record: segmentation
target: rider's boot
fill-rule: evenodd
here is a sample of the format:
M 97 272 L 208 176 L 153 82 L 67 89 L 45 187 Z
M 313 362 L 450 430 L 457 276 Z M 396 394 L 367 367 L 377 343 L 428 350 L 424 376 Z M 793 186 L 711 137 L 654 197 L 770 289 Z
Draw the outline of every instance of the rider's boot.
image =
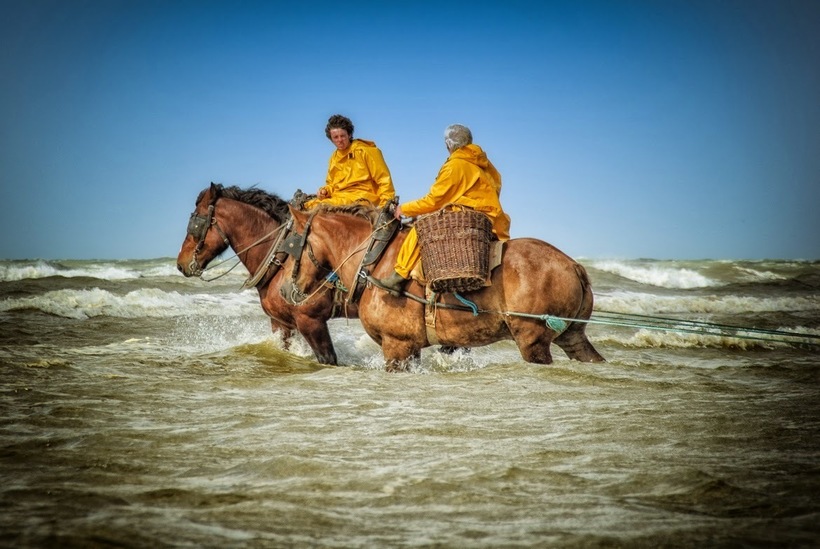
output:
M 405 278 L 395 271 L 390 275 L 383 279 L 377 279 L 378 284 L 381 286 L 394 296 L 400 296 L 404 286 L 408 279 Z

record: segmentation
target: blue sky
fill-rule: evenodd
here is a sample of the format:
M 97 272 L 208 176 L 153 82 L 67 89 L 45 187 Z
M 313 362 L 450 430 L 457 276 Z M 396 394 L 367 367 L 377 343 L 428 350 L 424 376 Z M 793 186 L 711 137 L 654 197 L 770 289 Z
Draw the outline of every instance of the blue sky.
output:
M 197 193 L 211 181 L 263 188 L 287 198 L 298 188 L 313 192 L 323 181 L 332 145 L 323 135 L 326 119 L 336 112 L 352 118 L 356 136 L 376 141 L 389 164 L 398 194 L 407 201 L 424 195 L 446 157 L 442 130 L 453 122 L 467 125 L 503 176 L 502 202 L 512 218 L 512 235 L 542 238 L 578 258 L 741 259 L 820 259 L 820 2 L 735 0 L 554 2 L 303 2 L 100 0 L 4 0 L 0 32 L 0 180 L 2 187 L 0 258 L 109 259 L 176 257 Z

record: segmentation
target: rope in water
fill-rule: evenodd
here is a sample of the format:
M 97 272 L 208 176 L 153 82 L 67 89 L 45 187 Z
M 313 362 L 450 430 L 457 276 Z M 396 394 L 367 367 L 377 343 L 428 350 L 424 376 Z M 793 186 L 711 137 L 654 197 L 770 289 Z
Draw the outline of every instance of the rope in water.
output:
M 611 312 L 607 311 L 595 311 L 589 320 L 557 317 L 563 321 L 589 323 L 632 328 L 712 336 L 793 344 L 820 345 L 820 335 L 806 333 L 748 327 L 647 315 Z
M 820 335 L 801 332 L 791 332 L 782 330 L 764 329 L 665 317 L 604 311 L 596 311 L 587 319 L 564 317 L 546 314 L 534 314 L 510 311 L 501 312 L 480 309 L 473 303 L 457 293 L 454 294 L 461 304 L 451 304 L 437 303 L 435 307 L 469 312 L 476 316 L 480 314 L 501 314 L 545 321 L 549 327 L 557 332 L 561 332 L 567 328 L 567 323 L 575 322 L 671 332 L 687 333 L 699 335 L 754 340 L 795 345 L 820 346 Z M 426 305 L 427 300 L 406 291 L 402 295 Z M 378 282 L 368 276 L 369 281 Z

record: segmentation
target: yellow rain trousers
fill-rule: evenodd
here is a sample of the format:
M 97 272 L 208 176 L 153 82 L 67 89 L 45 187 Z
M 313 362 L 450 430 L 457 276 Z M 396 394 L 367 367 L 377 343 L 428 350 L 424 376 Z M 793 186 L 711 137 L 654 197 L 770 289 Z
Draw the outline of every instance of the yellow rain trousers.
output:
M 316 198 L 305 203 L 304 208 L 309 209 L 321 204 L 336 205 L 344 205 L 362 201 L 366 201 L 375 206 L 383 206 L 396 195 L 390 173 L 382 154 L 374 142 L 358 139 L 354 139 L 346 150 L 342 151 L 337 150 L 331 155 L 325 184 L 322 188 L 328 191 L 328 198 Z
M 472 144 L 460 148 L 453 152 L 442 167 L 428 194 L 420 199 L 402 204 L 401 208 L 403 216 L 412 217 L 434 212 L 448 205 L 465 206 L 485 213 L 491 220 L 494 233 L 499 240 L 509 240 L 510 218 L 502 209 L 500 202 L 501 176 L 478 145 Z M 420 258 L 417 233 L 413 227 L 406 238 L 398 254 L 395 268 L 396 272 L 405 278 L 409 278 L 410 273 Z

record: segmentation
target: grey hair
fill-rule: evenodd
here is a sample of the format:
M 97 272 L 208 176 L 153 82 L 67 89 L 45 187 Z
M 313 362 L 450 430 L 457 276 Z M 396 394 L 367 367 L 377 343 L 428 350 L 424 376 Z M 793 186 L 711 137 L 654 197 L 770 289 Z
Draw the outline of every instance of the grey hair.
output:
M 452 152 L 464 146 L 472 143 L 472 135 L 470 129 L 463 125 L 459 124 L 454 124 L 447 127 L 444 133 L 445 143 L 449 151 Z

